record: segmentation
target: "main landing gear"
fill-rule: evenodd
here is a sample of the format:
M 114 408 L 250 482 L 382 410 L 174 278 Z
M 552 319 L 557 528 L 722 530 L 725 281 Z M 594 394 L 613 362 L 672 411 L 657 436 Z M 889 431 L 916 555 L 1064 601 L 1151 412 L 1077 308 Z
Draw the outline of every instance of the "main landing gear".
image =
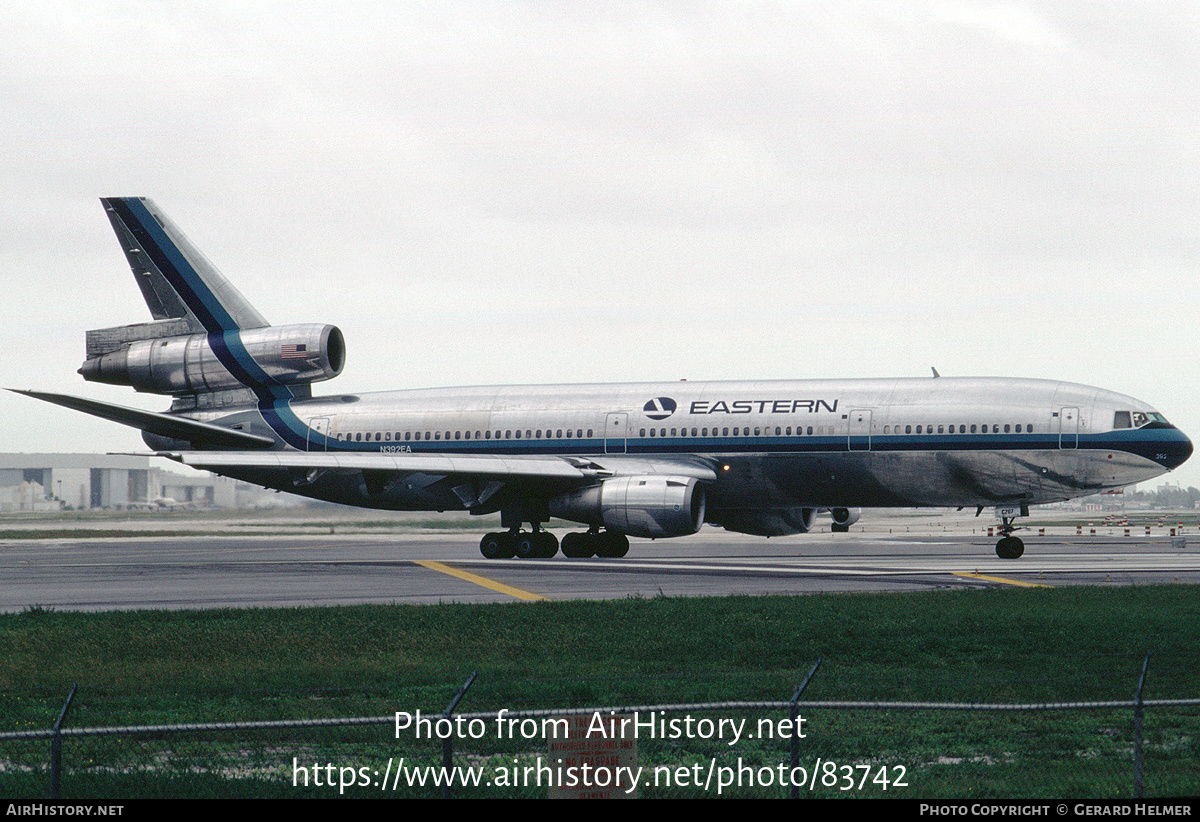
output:
M 539 529 L 529 532 L 514 529 L 509 531 L 485 534 L 480 543 L 481 554 L 488 559 L 503 559 L 516 557 L 521 559 L 548 558 L 555 556 L 559 550 L 559 542 L 553 534 Z M 571 533 L 564 536 L 561 543 L 562 552 L 566 557 L 577 558 L 590 557 L 617 558 L 625 556 L 629 548 L 628 537 L 618 532 L 593 530 L 585 533 Z
M 552 557 L 558 553 L 559 545 L 557 538 L 551 533 L 539 530 L 531 532 L 515 530 L 508 532 L 488 533 L 480 541 L 480 549 L 483 556 L 488 559 L 501 559 L 517 557 L 524 559 Z

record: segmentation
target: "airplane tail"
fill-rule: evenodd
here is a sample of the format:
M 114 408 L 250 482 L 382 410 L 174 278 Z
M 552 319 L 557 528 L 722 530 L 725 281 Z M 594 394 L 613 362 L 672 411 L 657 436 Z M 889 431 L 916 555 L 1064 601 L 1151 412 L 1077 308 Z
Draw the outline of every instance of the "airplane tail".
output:
M 235 404 L 239 398 L 228 393 L 245 394 L 245 400 L 271 401 L 311 395 L 310 383 L 336 377 L 344 367 L 345 349 L 342 333 L 335 326 L 315 324 L 273 327 L 152 202 L 144 198 L 101 198 L 154 322 L 88 331 L 86 360 L 79 371 L 87 380 L 131 386 L 139 391 L 176 396 L 176 409 Z
M 130 265 L 138 285 L 155 320 L 184 320 L 192 332 L 220 333 L 225 331 L 266 327 L 270 325 L 163 213 L 151 200 L 144 198 L 102 198 L 102 203 Z

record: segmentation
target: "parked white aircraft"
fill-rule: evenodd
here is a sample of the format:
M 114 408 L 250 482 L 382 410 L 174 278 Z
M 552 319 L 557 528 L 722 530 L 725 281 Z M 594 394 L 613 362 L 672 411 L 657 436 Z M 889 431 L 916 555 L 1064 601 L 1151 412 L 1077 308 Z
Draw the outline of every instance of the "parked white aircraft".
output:
M 1193 453 L 1191 441 L 1148 404 L 1107 390 L 1064 382 L 995 378 L 898 379 L 469 387 L 312 397 L 309 384 L 338 376 L 346 359 L 343 335 L 332 325 L 271 326 L 150 201 L 139 197 L 102 200 L 155 322 L 89 331 L 83 378 L 174 397 L 169 412 L 155 413 L 35 390 L 21 393 L 138 428 L 151 449 L 179 462 L 292 493 L 363 507 L 403 510 L 464 510 L 476 515 L 500 511 L 504 532 L 485 535 L 480 548 L 485 557 L 552 557 L 560 543 L 541 526 L 553 516 L 585 524 L 589 530 L 563 536 L 565 556 L 624 556 L 631 537 L 659 538 L 693 534 L 706 522 L 751 535 L 776 536 L 809 531 L 818 509 L 830 509 L 836 530 L 857 520 L 859 507 L 996 506 L 1003 521 L 996 554 L 1013 559 L 1024 551 L 1012 522 L 1033 504 L 1058 501 L 1141 482 L 1179 466 Z

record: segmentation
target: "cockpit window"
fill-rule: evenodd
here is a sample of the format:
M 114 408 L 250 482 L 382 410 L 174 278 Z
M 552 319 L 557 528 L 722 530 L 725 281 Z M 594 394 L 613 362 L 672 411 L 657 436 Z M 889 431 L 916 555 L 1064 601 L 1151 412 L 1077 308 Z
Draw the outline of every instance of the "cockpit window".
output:
M 1114 429 L 1131 428 L 1141 428 L 1149 426 L 1164 428 L 1172 427 L 1162 414 L 1155 412 L 1144 412 L 1116 411 L 1114 419 Z

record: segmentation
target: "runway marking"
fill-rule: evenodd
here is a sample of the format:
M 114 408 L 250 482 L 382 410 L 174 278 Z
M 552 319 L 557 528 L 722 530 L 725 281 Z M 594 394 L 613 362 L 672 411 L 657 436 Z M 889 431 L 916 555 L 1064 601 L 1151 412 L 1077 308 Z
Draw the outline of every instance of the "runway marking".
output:
M 1002 577 L 986 575 L 976 573 L 958 572 L 952 572 L 957 576 L 973 578 L 1021 587 L 1040 587 L 1051 588 L 1055 586 L 1028 582 Z
M 429 560 L 413 560 L 414 563 L 423 567 L 463 579 L 486 588 L 527 601 L 538 601 L 547 600 L 548 598 L 494 581 L 481 576 L 454 568 L 441 562 Z

